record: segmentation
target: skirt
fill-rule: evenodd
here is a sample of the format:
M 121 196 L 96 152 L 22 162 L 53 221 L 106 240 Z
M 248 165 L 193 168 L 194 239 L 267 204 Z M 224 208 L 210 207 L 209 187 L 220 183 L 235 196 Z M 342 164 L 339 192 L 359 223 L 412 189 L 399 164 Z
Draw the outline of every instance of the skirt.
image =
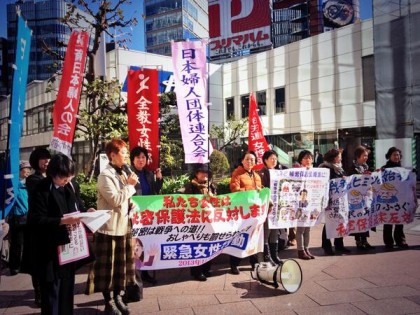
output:
M 133 255 L 133 250 L 131 238 L 131 230 L 124 236 L 113 236 L 100 233 L 96 233 L 94 238 L 93 245 L 95 253 L 95 260 L 91 267 L 88 277 L 86 290 L 86 294 L 91 294 L 97 292 L 104 292 L 125 291 L 126 286 L 135 284 L 135 269 Z

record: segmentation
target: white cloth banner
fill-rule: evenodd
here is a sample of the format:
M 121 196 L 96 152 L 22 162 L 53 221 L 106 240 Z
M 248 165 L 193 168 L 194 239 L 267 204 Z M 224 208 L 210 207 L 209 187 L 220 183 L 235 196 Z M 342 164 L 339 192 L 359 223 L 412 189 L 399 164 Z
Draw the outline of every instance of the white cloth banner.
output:
M 187 195 L 179 194 L 167 195 L 135 196 L 130 199 L 136 207 L 131 211 L 133 227 L 132 232 L 134 247 L 134 258 L 136 269 L 149 270 L 198 266 L 223 253 L 239 257 L 244 257 L 262 252 L 264 243 L 263 228 L 266 219 L 270 192 L 267 187 L 258 192 L 253 190 L 215 196 L 201 195 Z
M 172 59 L 174 71 L 178 112 L 185 155 L 185 163 L 208 163 L 212 148 L 209 142 L 209 121 L 207 101 L 207 85 L 206 52 L 206 42 L 203 40 L 199 41 L 190 41 L 172 42 Z
M 416 177 L 415 173 L 404 168 L 389 168 L 379 172 L 375 172 L 370 175 L 354 175 L 344 178 L 330 180 L 330 198 L 328 207 L 325 210 L 325 218 L 327 237 L 330 238 L 342 237 L 350 234 L 368 231 L 373 227 L 383 224 L 404 224 L 412 222 L 417 208 L 416 185 Z
M 272 229 L 296 227 L 297 226 L 306 227 L 313 226 L 320 222 L 322 210 L 326 207 L 328 199 L 329 170 L 324 168 L 313 168 L 309 169 L 299 168 L 281 170 L 270 170 L 270 179 L 271 199 L 274 205 L 272 210 L 268 215 L 269 228 Z

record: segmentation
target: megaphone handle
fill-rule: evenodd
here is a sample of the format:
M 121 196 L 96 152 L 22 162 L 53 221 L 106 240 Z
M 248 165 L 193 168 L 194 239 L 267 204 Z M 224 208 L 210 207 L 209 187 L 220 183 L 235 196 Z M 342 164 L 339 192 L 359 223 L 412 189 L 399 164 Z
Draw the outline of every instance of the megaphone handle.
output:
M 276 279 L 277 278 L 277 274 L 281 266 L 279 265 L 276 269 L 273 274 L 273 279 L 274 287 L 277 288 L 279 287 L 279 285 Z

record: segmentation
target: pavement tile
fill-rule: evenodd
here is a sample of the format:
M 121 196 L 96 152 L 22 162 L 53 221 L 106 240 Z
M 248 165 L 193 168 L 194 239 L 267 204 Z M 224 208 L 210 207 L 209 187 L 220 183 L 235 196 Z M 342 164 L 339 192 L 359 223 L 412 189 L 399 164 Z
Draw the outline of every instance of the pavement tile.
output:
M 312 299 L 317 303 L 321 305 L 330 305 L 350 303 L 352 302 L 367 301 L 373 300 L 373 298 L 357 290 L 351 291 L 342 291 L 326 292 L 328 293 L 322 292 L 318 292 L 308 293 L 307 296 Z
M 299 307 L 314 307 L 319 305 L 314 301 L 298 291 L 297 293 L 291 294 L 285 294 L 281 296 L 276 297 L 272 297 L 257 299 L 252 300 L 252 303 L 258 308 L 260 312 L 265 313 L 275 310 L 278 312 L 284 310 L 293 310 Z
M 387 287 L 365 288 L 360 289 L 360 292 L 361 291 L 377 300 L 381 299 L 402 297 L 420 295 L 420 291 L 414 289 L 407 286 L 387 286 Z
M 219 302 L 215 296 L 211 294 L 207 294 L 206 295 L 204 291 L 202 295 L 189 295 L 183 294 L 182 296 L 176 295 L 160 297 L 158 299 L 160 308 L 161 310 L 178 309 L 176 308 L 190 307 L 200 305 L 210 305 L 219 304 Z
M 392 298 L 394 299 L 373 300 L 375 301 L 360 302 L 354 303 L 358 308 L 367 313 L 373 315 L 378 315 L 391 314 L 395 315 L 400 314 L 405 314 L 420 313 L 420 305 L 413 302 L 405 298 Z
M 150 312 L 145 310 L 146 309 L 139 309 L 138 312 L 133 313 L 135 314 L 139 314 L 158 315 L 194 315 L 196 314 L 193 310 L 192 308 L 182 308 L 180 309 L 166 310 L 154 312 Z
M 154 298 L 145 298 L 139 302 L 129 303 L 129 306 L 132 314 L 149 314 L 153 313 L 158 312 L 160 311 L 158 299 L 157 297 L 152 297 Z
M 199 315 L 212 315 L 216 314 L 220 315 L 224 314 L 229 315 L 235 314 L 248 315 L 254 315 L 259 313 L 258 309 L 255 307 L 251 301 L 245 301 L 241 302 L 223 304 L 207 306 L 197 306 L 193 307 L 194 314 Z
M 375 287 L 375 285 L 361 278 L 349 278 L 345 279 L 329 280 L 317 281 L 317 283 L 328 290 L 333 292 L 338 291 L 351 290 L 355 290 L 363 288 Z
M 300 307 L 295 309 L 296 314 L 301 315 L 338 315 L 336 314 L 343 315 L 363 315 L 367 314 L 358 309 L 354 306 L 350 304 L 338 304 L 340 305 L 321 306 L 317 307 L 305 308 L 300 308 Z
M 420 305 L 420 295 L 415 295 L 417 296 L 410 296 L 406 297 L 407 299 Z
M 420 279 L 416 278 L 412 276 L 414 275 L 403 272 L 399 273 L 392 272 L 394 273 L 387 273 L 384 277 L 384 274 L 374 274 L 362 277 L 366 280 L 378 286 L 404 285 L 415 286 L 419 284 L 420 284 Z M 420 291 L 420 287 L 419 285 L 419 289 Z

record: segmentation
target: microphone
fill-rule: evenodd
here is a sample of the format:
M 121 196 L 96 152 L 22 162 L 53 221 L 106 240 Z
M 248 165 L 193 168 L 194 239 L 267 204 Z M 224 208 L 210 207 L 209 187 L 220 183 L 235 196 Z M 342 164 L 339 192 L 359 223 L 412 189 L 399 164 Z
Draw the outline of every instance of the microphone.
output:
M 125 171 L 127 175 L 129 175 L 133 173 L 130 167 L 126 164 L 124 165 L 122 166 L 124 167 L 122 167 L 124 171 Z

